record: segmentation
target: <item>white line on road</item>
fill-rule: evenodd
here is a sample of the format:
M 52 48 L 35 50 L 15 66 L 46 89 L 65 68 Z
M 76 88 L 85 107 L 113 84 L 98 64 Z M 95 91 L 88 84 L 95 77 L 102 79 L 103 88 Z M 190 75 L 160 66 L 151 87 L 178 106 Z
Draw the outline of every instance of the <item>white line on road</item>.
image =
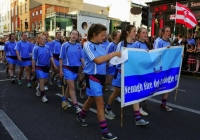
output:
M 171 103 L 167 103 L 167 105 L 172 107 L 186 111 L 191 112 L 197 114 L 199 114 L 200 116 L 200 111 L 188 108 L 177 105 Z M 148 100 L 153 102 L 158 103 L 159 103 L 160 105 L 161 101 L 154 99 L 148 99 Z
M 13 122 L 6 114 L 3 110 L 0 110 L 0 120 L 4 126 L 5 128 L 14 140 L 28 140 L 25 136 Z
M 2 70 L 4 71 L 0 71 L 0 73 L 6 72 L 6 70 Z M 16 72 L 20 70 L 18 69 L 16 70 L 14 71 Z
M 0 82 L 7 81 L 11 80 L 9 79 L 4 79 L 0 80 Z M 24 80 L 26 78 L 23 78 L 20 80 Z M 18 80 L 18 78 L 17 78 L 14 80 Z
M 109 117 L 106 113 L 105 116 L 107 119 L 113 120 L 115 118 Z M 92 108 L 88 109 L 94 113 L 98 113 L 96 112 L 98 111 Z M 57 96 L 62 97 L 63 97 L 63 95 L 59 93 L 56 93 Z M 83 106 L 83 104 L 78 102 L 78 105 Z M 68 100 L 72 102 L 71 99 L 68 99 Z
M 180 89 L 176 89 L 183 92 L 186 92 L 186 90 Z

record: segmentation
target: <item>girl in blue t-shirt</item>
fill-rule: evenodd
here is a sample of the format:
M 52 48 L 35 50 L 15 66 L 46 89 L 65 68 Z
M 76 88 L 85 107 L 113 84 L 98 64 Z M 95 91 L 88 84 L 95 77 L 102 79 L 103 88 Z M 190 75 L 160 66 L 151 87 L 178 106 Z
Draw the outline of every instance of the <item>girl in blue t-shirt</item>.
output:
M 48 99 L 46 98 L 45 91 L 44 87 L 47 82 L 47 80 L 49 76 L 50 61 L 50 59 L 55 69 L 57 69 L 57 67 L 54 62 L 52 54 L 48 46 L 45 45 L 46 39 L 47 38 L 43 35 L 39 35 L 41 36 L 38 36 L 38 41 L 36 46 L 34 47 L 32 55 L 32 72 L 35 73 L 36 71 L 36 76 L 38 80 L 39 78 L 39 87 L 37 89 L 36 95 L 39 96 L 43 95 L 42 96 L 42 102 L 48 102 Z
M 17 57 L 15 49 L 14 49 L 16 45 L 15 38 L 15 34 L 13 33 L 12 32 L 9 36 L 9 41 L 5 43 L 4 52 L 5 50 L 4 54 L 5 52 L 6 59 L 8 63 L 9 67 L 9 71 L 10 77 L 11 82 L 14 83 L 15 80 L 14 75 L 15 71 L 15 67 L 17 63 Z
M 105 111 L 109 116 L 114 118 L 116 115 L 112 112 L 111 108 L 112 104 L 117 96 L 119 96 L 121 92 L 121 65 L 117 65 L 117 69 L 113 80 L 112 83 L 114 87 L 115 85 L 114 91 L 109 98 L 108 101 Z M 131 25 L 128 25 L 125 30 L 122 31 L 120 39 L 120 42 L 117 47 L 117 52 L 121 51 L 122 47 L 133 48 L 135 48 L 135 43 L 133 43 L 133 38 L 135 38 L 136 34 L 136 30 L 135 26 Z M 139 103 L 135 103 L 137 104 L 133 104 L 134 113 L 135 117 L 135 124 L 138 125 L 145 125 L 149 123 L 149 122 L 142 119 L 141 116 Z
M 112 38 L 112 42 L 107 46 L 106 51 L 107 54 L 114 52 L 115 52 L 117 48 L 117 44 L 119 43 L 120 37 L 120 32 L 118 31 L 114 31 L 111 36 Z M 113 77 L 115 73 L 116 69 L 116 67 L 108 63 L 107 69 L 106 82 L 106 90 L 110 90 Z
M 84 65 L 84 62 L 82 52 L 82 48 L 80 44 L 75 41 L 78 39 L 79 32 L 76 30 L 72 30 L 70 34 L 70 40 L 62 45 L 60 54 L 59 58 L 60 70 L 60 77 L 63 77 L 63 75 L 65 80 L 66 80 L 69 92 L 68 94 L 67 90 L 66 91 L 66 99 L 64 98 L 62 99 L 68 101 L 66 100 L 68 97 L 67 93 L 68 95 L 69 94 L 72 100 L 75 110 L 76 108 L 76 113 L 79 113 L 81 110 L 78 105 L 75 90 L 75 81 L 78 77 L 78 71 L 80 66 Z
M 26 72 L 27 83 L 27 87 L 31 88 L 30 73 L 31 60 L 31 56 L 32 50 L 31 52 L 32 47 L 31 42 L 30 44 L 27 40 L 27 35 L 24 31 L 22 34 L 22 40 L 18 41 L 15 48 L 18 60 L 18 64 L 20 67 L 18 84 L 21 85 L 22 85 L 22 81 L 21 78 L 24 70 L 24 68 Z
M 170 27 L 166 26 L 164 28 L 163 26 L 161 33 L 162 31 L 162 38 L 158 43 L 157 49 L 158 48 L 163 48 L 165 47 L 170 48 L 171 44 L 170 45 L 169 39 L 171 35 L 171 31 Z M 169 93 L 167 93 L 163 94 L 163 95 L 161 103 L 160 108 L 166 111 L 172 111 L 172 108 L 171 108 L 166 105 L 167 99 L 169 95 Z
M 51 42 L 51 44 L 50 49 L 53 55 L 54 61 L 54 62 L 58 68 L 59 66 L 59 58 L 62 44 L 61 37 L 61 32 L 56 32 L 56 39 Z M 54 78 L 58 73 L 59 75 L 59 69 L 55 70 L 53 70 L 53 73 L 51 78 L 50 79 L 50 85 L 52 85 L 54 80 Z M 57 85 L 59 87 L 61 87 L 61 77 L 58 76 Z
M 102 138 L 105 139 L 118 139 L 110 133 L 109 132 L 105 118 L 104 107 L 104 102 L 102 88 L 105 82 L 106 68 L 106 62 L 108 61 L 115 56 L 121 57 L 121 53 L 119 52 L 113 52 L 109 54 L 106 54 L 105 47 L 101 44 L 104 40 L 107 28 L 103 25 L 99 24 L 92 24 L 88 31 L 88 41 L 84 46 L 83 50 L 84 58 L 84 70 L 86 78 L 86 84 L 87 86 L 86 93 L 88 96 L 88 98 L 84 104 L 82 109 L 80 113 L 78 114 L 77 119 L 80 123 L 83 126 L 87 126 L 87 123 L 85 121 L 85 116 L 87 112 L 94 102 L 96 103 L 97 109 L 97 115 L 99 123 L 102 133 Z

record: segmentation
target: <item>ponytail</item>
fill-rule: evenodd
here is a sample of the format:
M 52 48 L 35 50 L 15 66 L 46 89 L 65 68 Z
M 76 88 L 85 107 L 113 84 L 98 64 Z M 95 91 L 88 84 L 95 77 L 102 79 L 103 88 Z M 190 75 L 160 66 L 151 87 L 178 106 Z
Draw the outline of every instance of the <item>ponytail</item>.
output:
M 124 41 L 124 47 L 127 47 L 127 43 L 128 44 L 126 39 L 128 35 L 127 32 L 129 32 L 129 34 L 134 27 L 135 29 L 135 26 L 131 25 L 127 25 L 129 26 L 126 26 L 125 30 L 122 30 L 120 38 L 120 42 L 123 41 Z

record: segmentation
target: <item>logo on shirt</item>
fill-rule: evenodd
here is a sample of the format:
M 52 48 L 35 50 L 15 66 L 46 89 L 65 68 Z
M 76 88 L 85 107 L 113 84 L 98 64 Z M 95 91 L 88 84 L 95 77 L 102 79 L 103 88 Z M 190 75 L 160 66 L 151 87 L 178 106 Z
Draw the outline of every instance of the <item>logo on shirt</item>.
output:
M 162 70 L 162 54 L 160 53 L 157 54 L 156 63 L 154 69 L 153 69 L 155 73 L 160 73 Z

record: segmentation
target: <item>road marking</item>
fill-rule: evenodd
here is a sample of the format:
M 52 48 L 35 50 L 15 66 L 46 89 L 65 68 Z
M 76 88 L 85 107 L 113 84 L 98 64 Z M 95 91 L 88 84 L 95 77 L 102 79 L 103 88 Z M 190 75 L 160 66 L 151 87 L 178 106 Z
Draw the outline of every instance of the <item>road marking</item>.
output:
M 176 89 L 183 92 L 186 92 L 186 90 L 180 89 Z
M 197 114 L 199 114 L 200 116 L 200 111 L 188 108 L 177 105 L 171 103 L 167 103 L 167 105 L 172 107 L 186 111 L 191 112 Z M 159 103 L 160 105 L 161 101 L 154 99 L 148 99 L 148 100 L 153 102 L 158 103 Z
M 108 119 L 112 120 L 115 119 L 111 117 L 106 114 L 105 113 L 105 117 Z M 94 113 L 98 113 L 96 112 L 98 111 L 92 108 L 89 109 L 89 110 Z M 63 95 L 59 93 L 56 93 L 57 96 L 62 97 L 63 97 Z M 83 104 L 78 102 L 78 105 L 82 107 L 83 107 Z M 73 101 L 71 99 L 67 99 L 71 102 Z
M 0 72 L 0 73 L 5 72 L 7 71 L 5 70 L 1 71 Z M 20 70 L 18 69 L 16 70 L 14 71 L 16 72 Z
M 2 79 L 4 80 L 0 80 L 0 82 L 6 81 L 10 81 L 10 79 Z M 26 79 L 24 78 L 20 79 L 22 80 Z M 16 78 L 15 81 L 19 79 L 17 78 Z
M 25 136 L 13 122 L 6 114 L 3 110 L 0 110 L 0 120 L 4 126 L 5 128 L 14 140 L 28 140 Z

